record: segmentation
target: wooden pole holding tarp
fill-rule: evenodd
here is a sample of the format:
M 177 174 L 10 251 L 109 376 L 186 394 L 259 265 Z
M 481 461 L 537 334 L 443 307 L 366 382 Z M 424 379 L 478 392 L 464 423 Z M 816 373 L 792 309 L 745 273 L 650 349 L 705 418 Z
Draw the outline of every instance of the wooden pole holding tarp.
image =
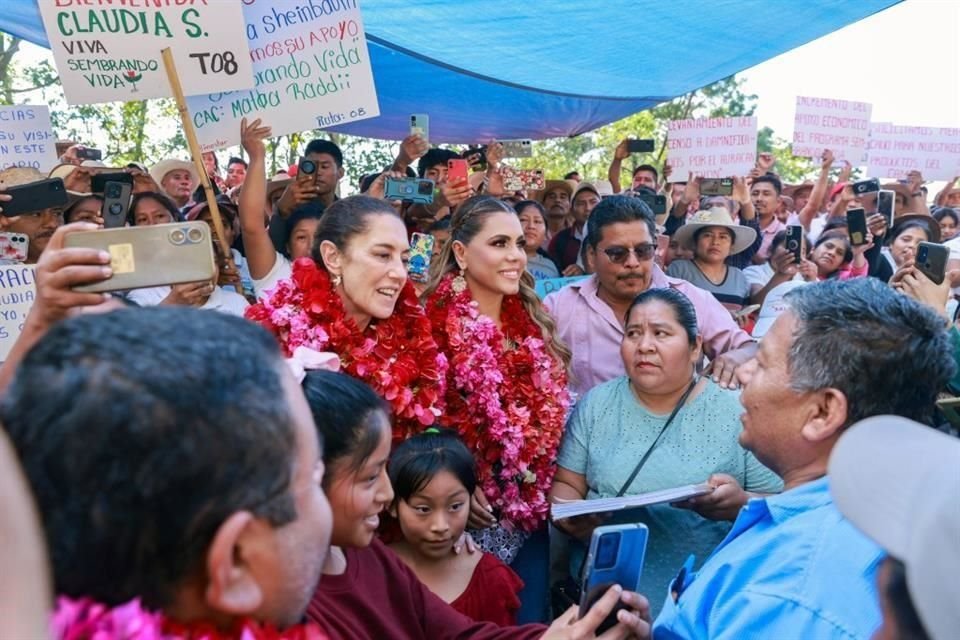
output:
M 161 50 L 167 76 L 171 86 L 183 126 L 186 139 L 192 156 L 192 160 L 198 172 L 210 212 L 218 242 L 229 269 L 236 274 L 240 273 L 234 261 L 231 249 L 226 243 L 223 223 L 213 189 L 208 177 L 203 163 L 202 154 L 191 119 L 171 49 L 169 47 Z M 237 285 L 238 292 L 243 296 L 242 286 Z

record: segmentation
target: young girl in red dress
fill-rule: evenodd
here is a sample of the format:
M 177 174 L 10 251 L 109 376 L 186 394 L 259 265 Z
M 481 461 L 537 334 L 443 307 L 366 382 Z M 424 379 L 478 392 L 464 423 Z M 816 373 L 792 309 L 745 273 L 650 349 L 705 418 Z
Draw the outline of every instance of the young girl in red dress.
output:
M 477 621 L 488 621 L 503 625 L 515 624 L 520 602 L 517 594 L 524 584 L 513 570 L 490 553 L 455 554 L 452 547 L 466 529 L 471 497 L 477 485 L 474 457 L 454 432 L 432 428 L 399 444 L 391 457 L 387 470 L 396 495 L 390 511 L 399 523 L 403 538 L 390 547 L 427 587 L 456 610 Z

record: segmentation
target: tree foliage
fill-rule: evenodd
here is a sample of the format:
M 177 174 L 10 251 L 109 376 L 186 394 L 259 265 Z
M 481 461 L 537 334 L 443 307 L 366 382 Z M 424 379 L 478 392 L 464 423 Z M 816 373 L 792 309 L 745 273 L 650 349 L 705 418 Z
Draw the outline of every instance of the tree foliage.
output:
M 59 137 L 99 146 L 113 166 L 137 161 L 149 165 L 169 156 L 185 157 L 187 147 L 174 102 L 170 99 L 75 106 L 67 105 L 50 55 L 30 67 L 15 64 L 15 57 L 22 51 L 19 39 L 0 33 L 0 103 L 31 102 L 49 104 L 53 126 Z M 624 163 L 621 183 L 626 182 L 634 165 L 646 162 L 662 167 L 665 157 L 667 124 L 670 120 L 703 117 L 748 116 L 754 113 L 758 96 L 742 91 L 743 79 L 731 76 L 648 110 L 637 113 L 583 135 L 534 142 L 534 155 L 529 158 L 506 159 L 508 163 L 525 168 L 541 168 L 551 179 L 575 170 L 587 179 L 606 179 L 615 146 L 625 138 L 655 139 L 655 153 L 634 156 Z M 307 142 L 316 137 L 331 139 L 341 146 L 344 153 L 348 192 L 352 192 L 363 175 L 382 171 L 391 164 L 399 143 L 313 130 L 274 137 L 268 146 L 268 169 L 272 174 L 296 163 Z M 758 151 L 772 152 L 777 158 L 776 170 L 788 181 L 798 181 L 813 174 L 815 165 L 807 159 L 793 157 L 788 143 L 767 127 L 758 132 Z M 228 155 L 243 155 L 240 148 L 218 151 L 222 165 Z

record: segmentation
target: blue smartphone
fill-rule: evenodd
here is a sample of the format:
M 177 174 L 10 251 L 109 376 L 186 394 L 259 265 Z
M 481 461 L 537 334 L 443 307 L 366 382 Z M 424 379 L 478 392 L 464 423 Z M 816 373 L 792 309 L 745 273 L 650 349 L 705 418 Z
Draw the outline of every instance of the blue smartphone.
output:
M 417 232 L 414 232 L 411 237 L 411 247 L 408 268 L 408 275 L 412 281 L 420 283 L 427 283 L 435 240 L 434 236 Z
M 648 536 L 648 529 L 644 524 L 631 523 L 598 527 L 593 531 L 585 564 L 581 595 L 579 616 L 583 617 L 598 599 L 614 584 L 619 584 L 624 590 L 638 591 L 644 560 Z M 620 602 L 595 633 L 599 634 L 615 625 L 617 611 L 625 606 Z

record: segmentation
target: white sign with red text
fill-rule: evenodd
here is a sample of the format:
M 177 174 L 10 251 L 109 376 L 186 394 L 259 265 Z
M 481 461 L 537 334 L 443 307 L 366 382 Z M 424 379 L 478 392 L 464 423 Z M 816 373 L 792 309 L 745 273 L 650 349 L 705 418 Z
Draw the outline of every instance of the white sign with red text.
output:
M 757 134 L 757 118 L 752 116 L 677 120 L 668 122 L 667 159 L 673 170 L 670 182 L 686 182 L 689 173 L 699 177 L 720 178 L 747 175 L 754 167 L 756 160 Z
M 867 147 L 872 106 L 867 103 L 844 100 L 804 97 L 797 96 L 794 132 L 792 150 L 794 156 L 819 160 L 824 150 L 828 149 L 832 151 L 836 160 L 845 160 L 854 165 L 860 164 Z
M 868 145 L 868 176 L 884 179 L 904 179 L 910 171 L 918 170 L 926 180 L 949 180 L 960 174 L 960 128 L 938 127 L 904 126 L 886 122 L 872 123 L 870 139 Z
M 357 0 L 325 1 L 299 5 L 268 0 L 244 0 L 244 16 L 250 56 L 256 84 L 249 90 L 211 93 L 190 97 L 188 104 L 201 148 L 207 151 L 240 143 L 240 123 L 242 118 L 262 120 L 265 126 L 270 126 L 274 136 L 314 129 L 320 129 L 378 116 L 379 108 L 361 13 Z

